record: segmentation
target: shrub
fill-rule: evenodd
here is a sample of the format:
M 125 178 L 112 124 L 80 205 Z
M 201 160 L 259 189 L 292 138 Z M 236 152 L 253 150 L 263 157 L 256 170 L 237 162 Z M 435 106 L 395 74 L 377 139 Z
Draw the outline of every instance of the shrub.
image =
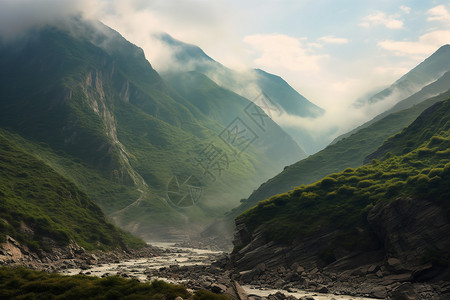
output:
M 325 177 L 325 178 L 320 181 L 322 182 L 320 182 L 322 186 L 327 187 L 332 185 L 338 182 L 337 181 L 335 178 L 329 177 Z

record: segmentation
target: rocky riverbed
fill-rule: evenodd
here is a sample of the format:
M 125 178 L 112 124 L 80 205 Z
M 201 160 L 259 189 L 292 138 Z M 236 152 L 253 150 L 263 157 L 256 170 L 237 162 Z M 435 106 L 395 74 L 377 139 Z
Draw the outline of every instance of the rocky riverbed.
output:
M 224 252 L 173 246 L 166 243 L 152 243 L 159 255 L 153 257 L 134 259 L 127 259 L 119 262 L 94 264 L 86 268 L 67 268 L 59 270 L 60 273 L 72 275 L 77 274 L 82 274 L 102 277 L 113 275 L 117 275 L 127 278 L 133 278 L 143 282 L 155 279 L 163 279 L 170 282 L 183 284 L 192 290 L 204 289 L 219 293 L 226 293 L 237 299 L 314 299 L 318 300 L 345 299 L 363 300 L 371 298 L 352 295 L 348 296 L 332 294 L 325 290 L 318 290 L 317 286 L 313 284 L 306 290 L 292 284 L 288 285 L 281 284 L 272 286 L 268 284 L 253 284 L 241 286 L 239 282 L 244 276 L 227 267 L 227 256 Z
M 229 294 L 235 299 L 269 299 L 273 300 L 292 299 L 326 300 L 351 299 L 445 299 L 450 293 L 450 283 L 443 281 L 428 283 L 413 282 L 402 273 L 392 275 L 382 266 L 373 265 L 340 273 L 334 273 L 325 269 L 303 267 L 297 263 L 283 267 L 269 267 L 262 263 L 249 270 L 240 270 L 234 266 L 228 254 L 218 251 L 190 248 L 188 244 L 181 244 L 153 243 L 153 245 L 138 251 L 105 253 L 100 251 L 89 253 L 73 244 L 63 249 L 57 249 L 51 254 L 40 253 L 39 255 L 32 253 L 8 236 L 7 242 L 3 244 L 0 253 L 0 265 L 19 265 L 42 270 L 70 275 L 79 274 L 102 277 L 116 275 L 145 282 L 154 279 L 163 279 L 170 282 L 182 284 L 192 290 L 204 289 L 219 293 Z M 395 267 L 395 261 L 389 261 Z

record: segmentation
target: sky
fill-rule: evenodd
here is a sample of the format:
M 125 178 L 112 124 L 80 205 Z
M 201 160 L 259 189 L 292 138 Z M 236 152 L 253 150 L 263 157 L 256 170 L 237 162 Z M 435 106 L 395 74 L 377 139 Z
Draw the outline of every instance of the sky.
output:
M 371 117 L 367 112 L 363 114 L 356 111 L 349 113 L 348 108 L 357 99 L 386 87 L 429 56 L 441 46 L 450 42 L 450 4 L 446 1 L 402 0 L 376 0 L 372 1 L 350 0 L 221 0 L 77 0 L 0 0 L 0 32 L 9 26 L 20 29 L 35 22 L 78 11 L 89 17 L 98 19 L 119 32 L 130 41 L 143 48 L 147 58 L 157 70 L 167 67 L 165 53 L 151 37 L 154 32 L 165 32 L 182 41 L 200 46 L 210 57 L 233 69 L 259 68 L 282 77 L 310 101 L 326 109 L 330 113 L 326 117 L 329 122 L 321 122 L 322 131 L 338 123 L 342 125 L 340 131 L 344 131 Z M 310 123 L 310 128 L 318 128 L 317 124 Z

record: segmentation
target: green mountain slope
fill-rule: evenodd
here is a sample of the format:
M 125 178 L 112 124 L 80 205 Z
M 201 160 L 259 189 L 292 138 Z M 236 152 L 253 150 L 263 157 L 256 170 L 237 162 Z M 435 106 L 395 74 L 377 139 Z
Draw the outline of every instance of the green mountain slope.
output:
M 184 43 L 173 38 L 167 34 L 160 34 L 159 38 L 166 46 L 168 52 L 172 54 L 172 58 L 171 65 L 173 69 L 165 71 L 170 74 L 179 72 L 196 71 L 206 75 L 220 86 L 232 91 L 252 101 L 261 106 L 268 115 L 275 121 L 287 114 L 298 117 L 314 118 L 323 114 L 324 110 L 312 103 L 294 89 L 284 80 L 280 77 L 258 69 L 242 72 L 238 72 L 230 69 L 215 61 L 207 55 L 197 46 Z M 318 138 L 303 130 L 298 130 L 287 127 L 283 127 L 304 150 L 308 153 L 312 153 L 323 147 L 323 143 L 328 142 L 327 138 Z M 270 100 L 263 102 L 257 100 L 262 92 Z
M 342 135 L 338 137 L 333 140 L 332 144 L 340 140 L 353 134 L 361 129 L 365 128 L 383 118 L 388 115 L 411 107 L 429 98 L 445 92 L 447 91 L 450 85 L 450 72 L 446 72 L 440 78 L 433 82 L 425 86 L 418 92 L 404 99 L 397 103 L 391 108 L 384 112 L 378 115 L 373 119 Z
M 405 199 L 409 201 L 430 201 L 443 211 L 445 218 L 439 228 L 446 228 L 450 215 L 450 99 L 436 104 L 426 110 L 409 126 L 400 133 L 387 141 L 380 149 L 393 151 L 381 160 L 374 160 L 369 164 L 355 169 L 348 168 L 341 172 L 331 174 L 313 184 L 300 186 L 284 194 L 277 195 L 261 202 L 255 207 L 242 214 L 240 218 L 252 233 L 258 228 L 268 240 L 288 244 L 294 241 L 305 241 L 313 236 L 328 237 L 329 243 L 324 242 L 319 254 L 327 264 L 337 259 L 335 250 L 339 248 L 349 251 L 362 250 L 366 251 L 376 249 L 388 241 L 379 240 L 382 236 L 397 235 L 398 241 L 398 232 L 388 228 L 381 230 L 377 226 L 392 226 L 393 219 L 384 223 L 378 222 L 384 209 L 390 208 L 390 203 Z M 431 238 L 428 231 L 421 231 L 416 228 L 410 228 L 407 244 L 416 239 L 419 231 L 421 237 L 441 240 L 446 246 L 441 250 L 442 244 L 431 242 L 420 247 L 427 248 L 414 254 L 422 257 L 422 261 L 405 257 L 398 258 L 417 265 L 435 259 L 435 255 L 440 255 L 443 261 L 448 261 L 448 236 L 436 237 Z M 404 220 L 395 230 L 415 224 L 416 220 Z M 400 253 L 412 250 L 407 248 L 400 251 L 401 245 L 391 251 Z M 430 228 L 438 228 L 433 224 L 425 223 Z M 435 210 L 436 217 L 440 210 Z
M 42 248 L 51 251 L 53 241 L 62 247 L 73 241 L 88 250 L 95 249 L 113 250 L 145 245 L 142 241 L 121 231 L 106 221 L 106 217 L 98 206 L 92 202 L 88 196 L 82 192 L 72 183 L 57 173 L 51 168 L 25 151 L 2 134 L 0 134 L 0 202 L 1 206 L 0 217 L 0 235 L 2 242 L 6 234 L 29 246 L 32 251 Z
M 427 85 L 439 79 L 442 75 L 450 70 L 450 64 L 449 60 L 450 52 L 450 45 L 444 45 L 421 63 L 399 79 L 389 87 L 369 98 L 366 102 L 373 103 L 386 100 L 388 100 L 395 103 L 414 94 Z M 365 101 L 359 101 L 358 105 Z
M 397 133 L 410 124 L 421 112 L 435 103 L 441 101 L 450 97 L 450 91 L 436 97 L 431 98 L 416 105 L 408 109 L 391 114 L 346 138 L 341 140 L 334 144 L 330 145 L 323 150 L 315 154 L 288 167 L 282 172 L 262 185 L 255 191 L 250 196 L 241 206 L 235 210 L 234 214 L 239 213 L 255 205 L 259 201 L 266 199 L 274 195 L 288 191 L 299 185 L 312 183 L 332 173 L 339 172 L 349 167 L 352 168 L 360 166 L 364 163 L 365 158 L 373 152 L 389 137 Z
M 172 74 L 164 77 L 168 83 L 181 95 L 192 103 L 203 113 L 210 118 L 216 120 L 225 127 L 238 116 L 245 124 L 257 124 L 252 127 L 259 138 L 252 144 L 257 148 L 266 156 L 272 160 L 284 166 L 298 160 L 306 157 L 306 153 L 299 148 L 292 138 L 281 129 L 269 116 L 247 99 L 219 86 L 203 74 L 195 71 L 184 73 Z M 280 148 L 279 145 L 286 145 Z
M 253 142 L 259 141 L 248 123 L 246 135 L 235 135 L 236 128 L 242 134 L 241 122 L 228 128 L 213 118 L 206 115 L 192 103 L 167 85 L 145 58 L 143 51 L 126 40 L 116 32 L 100 23 L 73 18 L 64 23 L 32 30 L 29 34 L 19 39 L 2 43 L 0 49 L 0 127 L 6 129 L 10 138 L 74 183 L 97 203 L 115 223 L 149 239 L 173 235 L 194 234 L 199 228 L 238 204 L 238 199 L 253 190 L 259 183 L 276 174 L 289 161 L 277 162 Z M 277 144 L 263 144 L 269 148 L 299 154 L 299 148 L 288 139 L 279 139 Z M 188 182 L 186 178 L 195 178 L 194 182 Z M 299 157 L 290 157 L 291 163 Z

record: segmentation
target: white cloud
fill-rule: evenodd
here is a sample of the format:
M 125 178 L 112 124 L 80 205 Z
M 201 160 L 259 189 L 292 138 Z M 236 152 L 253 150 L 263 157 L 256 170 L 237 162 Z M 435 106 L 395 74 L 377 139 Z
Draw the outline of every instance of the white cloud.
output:
M 409 69 L 404 67 L 398 66 L 399 67 L 393 66 L 379 66 L 374 68 L 374 74 L 379 75 L 387 75 L 392 76 L 399 77 L 405 74 L 409 71 Z
M 360 26 L 368 28 L 374 26 L 381 25 L 387 27 L 385 28 L 394 29 L 399 29 L 403 28 L 403 23 L 402 21 L 397 19 L 399 15 L 387 15 L 386 13 L 378 11 L 378 12 L 369 15 L 363 18 L 363 22 L 360 23 Z
M 432 54 L 435 51 L 442 45 L 450 43 L 450 31 L 438 30 L 423 35 L 419 37 L 418 41 L 399 41 L 387 40 L 379 42 L 378 45 L 384 49 L 391 51 L 394 55 L 403 56 L 421 57 Z
M 408 14 L 410 13 L 411 9 L 410 7 L 402 5 L 402 6 L 399 7 L 399 8 L 403 13 Z
M 303 44 L 304 38 L 296 38 L 280 34 L 258 34 L 244 37 L 244 42 L 251 46 L 259 55 L 254 61 L 256 65 L 272 68 L 282 68 L 295 71 L 319 71 L 321 62 L 329 56 L 314 54 L 311 50 L 306 48 Z
M 429 21 L 437 21 L 450 24 L 450 14 L 445 5 L 439 5 L 428 10 L 426 14 L 430 16 L 426 19 Z
M 104 6 L 98 1 L 80 0 L 76 1 L 68 0 L 42 0 L 38 1 L 34 0 L 0 0 L 0 35 L 7 38 L 16 36 L 32 27 L 49 24 L 67 19 L 68 16 L 80 14 L 90 17 Z
M 320 41 L 325 43 L 334 44 L 346 44 L 350 41 L 348 39 L 344 38 L 339 38 L 329 35 L 328 36 L 324 36 L 318 39 Z

